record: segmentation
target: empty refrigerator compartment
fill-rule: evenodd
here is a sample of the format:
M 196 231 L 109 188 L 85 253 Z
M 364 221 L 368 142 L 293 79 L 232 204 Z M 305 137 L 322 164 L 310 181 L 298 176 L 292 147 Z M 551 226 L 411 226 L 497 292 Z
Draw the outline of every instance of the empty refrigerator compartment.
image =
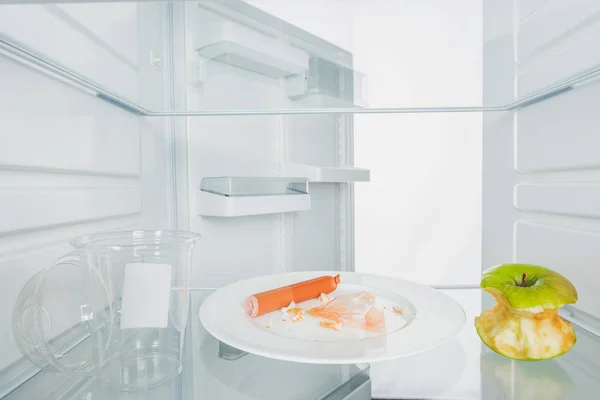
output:
M 318 2 L 304 2 L 302 8 L 308 10 L 290 19 L 241 1 L 184 2 L 186 24 L 162 26 L 161 2 L 106 3 L 55 5 L 49 0 L 50 5 L 0 4 L 0 63 L 6 56 L 87 92 L 102 100 L 140 115 L 164 116 L 208 113 L 225 114 L 258 110 L 268 113 L 301 112 L 290 108 L 332 109 L 362 107 L 389 112 L 457 112 L 482 110 L 478 72 L 481 61 L 481 41 L 465 42 L 471 31 L 464 29 L 453 30 L 455 19 L 450 17 L 441 24 L 405 8 L 399 13 L 397 1 L 384 1 L 376 11 L 364 0 L 340 14 L 329 13 L 344 33 L 339 40 L 323 31 L 312 29 L 316 15 L 324 15 L 324 5 Z M 500 111 L 515 108 L 560 92 L 574 85 L 583 85 L 600 76 L 600 59 L 596 53 L 600 12 L 597 3 L 571 7 L 567 0 L 551 0 L 523 17 L 518 26 L 516 57 L 510 50 L 499 56 L 498 71 L 512 81 L 516 67 L 518 95 L 505 91 L 486 98 L 483 110 Z M 170 64 L 179 70 L 185 54 L 186 62 L 190 76 L 188 85 L 197 87 L 203 85 L 212 73 L 255 71 L 257 88 L 265 83 L 262 77 L 286 78 L 288 95 L 294 103 L 281 102 L 243 106 L 233 102 L 222 104 L 206 101 L 185 107 L 183 101 L 173 105 L 165 97 Z M 411 37 L 401 36 L 402 19 L 419 21 L 415 37 L 427 32 L 430 50 L 422 55 Z M 236 97 L 238 82 L 227 85 L 215 78 L 216 89 L 232 98 Z M 163 43 L 160 33 L 165 27 L 173 36 L 172 44 Z M 369 74 L 369 94 L 367 103 L 365 74 L 354 71 L 355 67 Z M 464 21 L 478 14 L 469 7 L 464 8 Z M 449 44 L 467 51 L 468 57 L 460 51 L 441 51 Z M 272 91 L 278 80 L 264 84 L 265 93 Z M 186 50 L 172 52 L 167 48 L 174 43 Z M 367 19 L 354 17 L 364 15 L 363 7 L 374 13 Z M 403 57 L 396 57 L 391 45 L 403 50 Z M 332 68 L 343 72 L 341 77 L 325 72 Z
M 352 69 L 318 57 L 311 57 L 309 61 L 309 69 L 305 73 L 286 78 L 287 95 L 290 99 L 302 105 L 308 105 L 330 107 L 342 107 L 353 106 L 362 107 L 366 106 L 366 75 Z
M 305 72 L 308 68 L 309 57 L 307 53 L 283 42 L 280 38 L 268 35 L 238 23 L 214 18 L 209 21 L 201 21 L 195 32 L 197 36 L 194 43 L 197 52 L 201 59 L 216 61 L 273 78 L 280 78 Z
M 370 181 L 370 170 L 362 168 L 350 167 L 329 167 L 304 164 L 292 163 L 285 166 L 285 171 L 286 175 L 295 176 L 300 176 L 306 178 L 311 182 L 339 183 L 348 182 L 366 182 Z
M 303 178 L 251 177 L 207 177 L 202 180 L 197 199 L 197 214 L 203 216 L 220 216 L 227 217 L 268 214 L 306 210 L 310 209 L 310 197 L 308 193 L 308 180 Z

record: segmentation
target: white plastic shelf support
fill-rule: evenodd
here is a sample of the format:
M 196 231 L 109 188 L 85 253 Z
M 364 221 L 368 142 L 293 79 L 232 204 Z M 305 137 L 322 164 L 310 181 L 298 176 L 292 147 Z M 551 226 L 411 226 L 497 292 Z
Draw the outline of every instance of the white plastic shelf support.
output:
M 335 183 L 354 182 L 366 182 L 370 181 L 370 170 L 361 168 L 349 167 L 323 167 L 311 165 L 293 163 L 288 165 L 285 169 L 284 174 L 290 176 L 297 176 L 306 178 L 311 182 Z
M 311 208 L 310 196 L 308 192 L 308 181 L 304 178 L 271 178 L 216 177 L 212 178 L 204 178 L 197 196 L 197 214 L 201 216 L 222 217 L 233 217 L 303 211 Z
M 289 98 L 299 106 L 306 107 L 338 108 L 353 107 L 367 107 L 367 76 L 360 72 L 317 57 L 310 57 L 309 62 L 309 70 L 301 74 L 286 77 L 286 91 Z

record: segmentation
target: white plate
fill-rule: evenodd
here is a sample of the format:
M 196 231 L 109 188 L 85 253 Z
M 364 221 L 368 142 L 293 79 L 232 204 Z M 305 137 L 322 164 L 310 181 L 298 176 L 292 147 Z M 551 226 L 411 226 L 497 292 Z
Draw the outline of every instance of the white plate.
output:
M 241 281 L 228 285 L 212 293 L 203 303 L 200 309 L 200 319 L 206 330 L 218 340 L 243 351 L 266 357 L 289 361 L 322 364 L 344 364 L 367 363 L 398 358 L 418 353 L 437 347 L 456 335 L 465 323 L 465 313 L 461 305 L 450 297 L 427 286 L 386 277 L 346 272 L 324 271 L 313 271 L 263 276 Z M 317 320 L 307 315 L 305 321 L 293 323 L 289 318 L 284 322 L 280 310 L 252 319 L 244 311 L 243 302 L 249 295 L 325 275 L 333 276 L 340 273 L 341 283 L 336 291 L 330 294 L 331 298 L 341 294 L 368 291 L 376 296 L 381 307 L 385 306 L 387 336 L 369 337 L 348 329 L 338 332 L 320 327 Z M 305 309 L 312 305 L 320 304 L 317 299 L 298 304 Z M 396 304 L 403 310 L 403 315 L 397 315 L 389 309 Z

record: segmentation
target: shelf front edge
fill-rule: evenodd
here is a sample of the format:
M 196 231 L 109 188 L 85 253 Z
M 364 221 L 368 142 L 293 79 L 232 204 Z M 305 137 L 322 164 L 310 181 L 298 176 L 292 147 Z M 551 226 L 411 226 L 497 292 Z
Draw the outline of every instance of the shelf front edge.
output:
M 232 217 L 258 215 L 311 210 L 310 194 L 281 195 L 259 196 L 241 196 L 231 197 L 199 191 L 197 195 L 197 215 L 201 216 L 222 217 Z

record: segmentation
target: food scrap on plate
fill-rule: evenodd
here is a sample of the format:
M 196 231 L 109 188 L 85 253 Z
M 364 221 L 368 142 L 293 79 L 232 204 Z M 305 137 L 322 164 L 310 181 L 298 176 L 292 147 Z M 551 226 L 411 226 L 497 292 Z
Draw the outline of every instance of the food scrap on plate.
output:
M 326 303 L 330 301 L 331 301 L 331 299 L 327 294 L 323 293 L 321 293 L 318 298 L 321 303 Z
M 367 292 L 362 292 L 358 294 L 348 294 L 339 296 L 327 303 L 320 306 L 309 309 L 308 314 L 314 317 L 324 320 L 320 324 L 321 327 L 338 330 L 345 326 L 353 327 L 363 329 L 376 333 L 385 334 L 386 330 L 385 318 L 382 310 L 375 306 L 375 296 Z
M 394 307 L 393 305 L 393 312 L 398 315 L 403 315 L 404 313 L 404 311 L 400 307 L 395 305 Z
M 281 311 L 284 315 L 284 317 L 287 315 L 291 316 L 291 318 L 293 322 L 302 321 L 304 320 L 304 309 L 300 307 L 296 307 L 296 303 L 292 301 L 287 307 L 282 307 Z M 285 317 L 284 319 L 283 317 L 284 322 L 286 321 Z
M 333 329 L 331 330 L 340 331 L 342 328 L 342 323 L 339 321 L 320 321 L 319 325 L 324 328 Z

